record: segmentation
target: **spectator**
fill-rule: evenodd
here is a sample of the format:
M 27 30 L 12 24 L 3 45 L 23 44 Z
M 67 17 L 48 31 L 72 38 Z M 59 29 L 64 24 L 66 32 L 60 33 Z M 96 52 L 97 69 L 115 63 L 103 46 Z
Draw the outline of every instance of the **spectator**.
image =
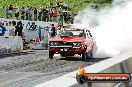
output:
M 3 25 L 2 21 L 1 23 L 0 21 L 0 36 L 4 36 L 6 29 Z
M 60 5 L 60 1 L 56 0 L 56 5 L 59 9 Z
M 52 14 L 53 20 L 51 21 L 56 22 L 57 22 L 57 11 L 55 7 L 54 7 L 52 11 Z
M 68 20 L 67 19 L 68 12 L 65 10 L 64 12 L 63 10 L 64 21 L 66 24 Z
M 70 19 L 69 20 L 72 25 L 74 21 L 74 16 L 73 12 L 70 16 Z
M 9 18 L 9 8 L 10 7 L 6 6 L 6 18 Z
M 42 20 L 46 22 L 52 21 L 53 22 L 57 22 L 59 19 L 59 23 L 62 23 L 64 19 L 65 24 L 66 22 L 67 24 L 70 20 L 70 24 L 73 19 L 74 18 L 69 15 L 68 14 L 68 4 L 64 3 L 66 2 L 61 2 L 58 0 L 56 0 L 56 5 L 57 6 L 53 7 L 53 3 L 52 0 L 50 0 L 49 6 L 46 6 L 46 8 L 38 10 L 35 6 L 34 8 L 27 6 L 26 10 L 23 6 L 20 10 L 17 5 L 15 8 L 15 15 L 16 19 L 19 19 L 19 13 L 21 17 L 21 20 L 27 19 L 25 20 L 29 20 L 33 21 L 31 20 L 38 21 L 36 20 L 42 21 Z M 6 8 L 6 18 L 12 17 L 13 7 L 12 5 L 8 6 Z M 59 16 L 58 14 L 59 11 Z M 60 17 L 57 17 L 58 16 Z
M 42 10 L 43 14 L 42 20 L 45 22 L 47 21 L 47 10 L 45 8 Z
M 17 20 L 19 17 L 19 7 L 17 5 L 15 8 L 16 12 L 15 10 L 15 16 Z
M 57 35 L 61 29 L 61 27 L 63 26 L 58 23 L 56 27 Z
M 34 21 L 37 21 L 37 9 L 38 8 L 34 7 Z
M 47 22 L 49 22 L 50 10 L 50 9 L 47 5 L 46 9 L 47 15 Z
M 60 6 L 63 10 L 63 7 L 64 3 L 62 2 L 60 2 Z
M 12 25 L 13 25 L 11 29 L 9 31 L 9 35 L 11 36 L 15 36 L 15 34 L 14 30 L 16 26 L 16 21 L 12 21 Z
M 21 20 L 24 20 L 25 12 L 25 8 L 23 6 L 21 9 Z
M 31 6 L 29 9 L 29 20 L 32 21 L 33 12 L 33 8 Z
M 21 21 L 20 21 L 18 22 L 17 23 L 17 24 L 14 31 L 15 31 L 15 36 L 18 36 L 16 35 L 23 37 L 24 35 L 24 31 L 23 26 Z
M 42 21 L 42 9 L 39 10 L 38 19 L 40 21 Z
M 68 10 L 68 6 L 64 1 L 62 7 L 64 10 Z
M 35 25 L 35 22 L 32 22 L 32 24 L 28 30 L 37 30 L 37 25 Z
M 50 0 L 50 1 L 49 5 L 51 9 L 53 6 L 53 2 Z
M 61 11 L 59 11 L 59 24 L 62 25 L 63 25 L 63 12 Z
M 30 10 L 29 6 L 27 6 L 26 13 L 26 20 L 29 20 Z
M 56 29 L 53 23 L 52 25 L 52 29 L 51 27 L 52 34 L 51 32 L 51 37 L 55 37 L 56 35 Z
M 9 14 L 10 18 L 12 18 L 13 10 L 13 6 L 11 4 L 9 7 Z
M 49 7 L 49 20 L 52 21 L 52 9 L 53 8 Z

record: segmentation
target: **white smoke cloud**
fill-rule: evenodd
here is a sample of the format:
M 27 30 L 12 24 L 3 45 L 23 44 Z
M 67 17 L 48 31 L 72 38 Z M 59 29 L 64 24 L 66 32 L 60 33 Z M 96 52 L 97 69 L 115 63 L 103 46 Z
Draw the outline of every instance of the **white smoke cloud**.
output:
M 82 15 L 82 12 L 81 11 L 77 17 L 75 17 L 75 23 L 79 22 L 86 25 L 90 24 L 89 26 L 94 23 L 97 25 L 97 26 L 92 29 L 91 28 L 91 33 L 92 33 L 96 41 L 97 47 L 98 48 L 96 54 L 93 56 L 98 57 L 112 57 L 132 50 L 132 9 L 132 0 L 114 0 L 113 4 L 114 5 L 110 8 L 103 9 L 98 12 L 94 11 L 96 10 L 88 9 L 90 8 L 84 10 Z M 92 20 L 92 24 L 91 22 Z

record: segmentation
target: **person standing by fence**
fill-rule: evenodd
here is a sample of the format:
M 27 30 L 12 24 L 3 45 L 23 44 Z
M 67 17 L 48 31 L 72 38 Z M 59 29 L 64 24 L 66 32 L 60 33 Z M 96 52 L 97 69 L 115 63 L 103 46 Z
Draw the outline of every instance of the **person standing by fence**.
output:
M 37 21 L 37 8 L 35 6 L 33 10 L 34 10 L 34 21 Z
M 55 7 L 54 7 L 52 11 L 52 15 L 53 19 L 52 22 L 57 22 L 57 11 Z
M 42 12 L 43 12 L 43 17 L 42 18 L 45 23 L 47 20 L 47 10 L 44 8 Z
M 6 18 L 9 18 L 9 8 L 10 7 L 6 6 Z
M 59 11 L 59 24 L 62 25 L 63 25 L 63 12 L 61 11 Z
M 50 9 L 47 5 L 46 9 L 47 13 L 47 22 L 49 22 L 50 10 Z
M 29 8 L 30 10 L 29 6 L 27 6 L 26 13 L 26 20 L 29 20 L 29 17 L 30 12 Z
M 23 6 L 21 9 L 21 20 L 24 20 L 25 14 L 25 8 Z
M 12 16 L 13 12 L 13 6 L 11 4 L 9 7 L 9 15 L 11 19 L 13 15 Z
M 38 15 L 38 20 L 41 21 L 42 21 L 42 8 L 40 8 Z
M 15 8 L 15 16 L 18 21 L 19 15 L 19 7 L 17 5 Z

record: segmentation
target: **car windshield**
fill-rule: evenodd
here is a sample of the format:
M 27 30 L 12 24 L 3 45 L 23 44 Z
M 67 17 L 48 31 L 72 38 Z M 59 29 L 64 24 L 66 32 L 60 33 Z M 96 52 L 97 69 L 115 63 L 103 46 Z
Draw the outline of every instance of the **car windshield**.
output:
M 82 37 L 84 36 L 84 31 L 82 30 L 60 30 L 58 34 L 58 36 L 72 36 L 75 37 L 73 36 Z

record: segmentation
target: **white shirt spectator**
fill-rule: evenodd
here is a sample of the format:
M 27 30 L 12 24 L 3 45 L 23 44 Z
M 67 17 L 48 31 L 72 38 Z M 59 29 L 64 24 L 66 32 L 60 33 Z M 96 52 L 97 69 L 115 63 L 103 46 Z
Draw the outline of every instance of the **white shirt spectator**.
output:
M 15 10 L 16 8 L 16 13 L 19 13 L 20 10 L 18 6 L 16 6 Z

